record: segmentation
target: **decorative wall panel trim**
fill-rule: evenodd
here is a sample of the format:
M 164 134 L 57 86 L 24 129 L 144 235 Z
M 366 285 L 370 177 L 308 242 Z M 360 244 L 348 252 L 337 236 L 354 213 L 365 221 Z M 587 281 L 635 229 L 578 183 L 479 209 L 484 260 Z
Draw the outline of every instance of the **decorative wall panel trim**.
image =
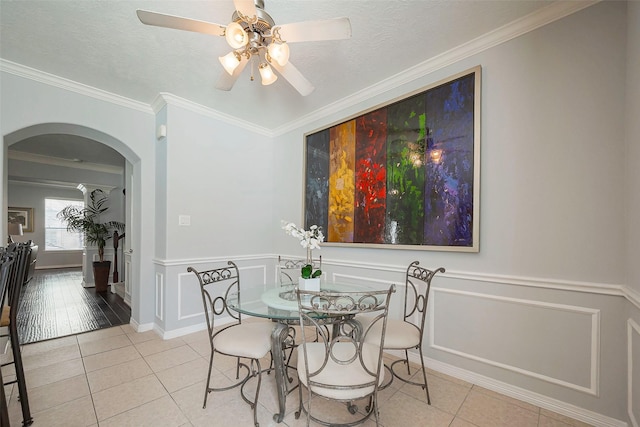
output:
M 163 320 L 164 306 L 164 275 L 161 273 L 156 273 L 155 278 L 155 302 L 156 300 L 155 316 L 162 321 Z
M 152 262 L 157 265 L 165 267 L 184 267 L 185 271 L 188 266 L 193 266 L 205 264 L 225 263 L 229 260 L 232 260 L 237 263 L 243 261 L 252 261 L 268 259 L 277 259 L 277 255 L 269 254 L 258 254 L 256 255 L 244 255 L 240 256 L 236 255 L 227 255 L 214 257 L 198 258 L 174 259 L 153 259 Z
M 481 282 L 555 290 L 561 290 L 623 297 L 630 301 L 636 308 L 640 309 L 640 294 L 627 286 L 619 284 L 564 280 L 559 279 L 482 273 L 454 270 L 447 267 L 446 273 L 438 275 L 438 279 L 448 278 L 476 282 Z M 279 255 L 275 254 L 258 254 L 252 255 L 181 259 L 153 259 L 153 263 L 165 267 L 185 266 L 225 262 L 230 259 L 237 261 L 258 261 L 262 262 L 266 259 L 273 259 L 274 265 Z M 323 266 L 328 266 L 371 270 L 402 274 L 406 271 L 407 265 L 388 264 L 332 259 L 323 255 Z M 431 264 L 420 262 L 426 268 L 433 269 L 439 267 Z M 415 255 L 414 259 L 420 259 L 420 255 Z M 294 257 L 297 255 L 281 255 Z
M 566 290 L 570 291 L 601 294 L 617 296 L 625 296 L 625 286 L 618 284 L 611 284 L 591 282 L 562 280 L 549 278 L 540 278 L 521 276 L 491 274 L 454 271 L 447 269 L 447 272 L 441 276 L 477 282 L 487 282 L 501 284 L 558 290 Z
M 483 294 L 472 292 L 452 290 L 435 287 L 432 291 L 430 318 L 429 323 L 429 344 L 431 348 L 449 353 L 531 377 L 597 396 L 599 392 L 600 336 L 600 310 L 589 308 L 522 299 Z M 589 380 L 589 385 L 585 386 L 537 372 L 462 351 L 437 344 L 436 325 L 435 319 L 437 311 L 440 307 L 437 302 L 438 294 L 447 294 L 463 296 L 537 308 L 590 316 L 590 329 Z
M 627 410 L 632 427 L 639 427 L 640 413 L 636 413 L 635 411 L 640 411 L 640 404 L 637 403 L 640 401 L 640 390 L 634 390 L 634 374 L 640 378 L 640 372 L 634 372 L 633 367 L 640 368 L 640 354 L 634 354 L 633 349 L 634 338 L 640 345 L 640 325 L 631 319 L 628 319 L 627 324 L 627 344 L 628 352 L 627 363 L 628 367 L 627 384 L 627 402 L 628 406 Z M 634 399 L 634 391 L 636 398 Z M 634 409 L 634 403 L 636 407 Z
M 633 289 L 628 286 L 627 285 L 624 289 L 625 295 L 628 300 L 638 309 L 640 310 L 640 292 L 637 291 Z
M 380 279 L 376 279 L 369 276 L 355 275 L 340 273 L 332 273 L 330 282 L 347 283 L 352 283 L 355 281 L 365 281 L 369 283 L 376 283 L 387 286 L 387 287 L 394 283 L 397 287 L 404 287 L 406 283 L 402 282 L 397 282 L 388 280 Z

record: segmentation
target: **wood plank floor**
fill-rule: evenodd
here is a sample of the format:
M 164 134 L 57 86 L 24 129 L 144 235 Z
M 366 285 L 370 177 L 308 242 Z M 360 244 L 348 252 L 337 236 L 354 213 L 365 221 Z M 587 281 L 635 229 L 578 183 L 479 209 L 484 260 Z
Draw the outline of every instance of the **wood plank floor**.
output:
M 82 271 L 78 268 L 70 269 L 56 269 L 36 270 L 33 280 L 27 286 L 23 287 L 17 321 L 18 333 L 22 344 L 31 343 L 130 323 L 131 308 L 126 305 L 121 297 L 110 292 L 96 293 L 94 288 L 83 288 L 82 283 Z

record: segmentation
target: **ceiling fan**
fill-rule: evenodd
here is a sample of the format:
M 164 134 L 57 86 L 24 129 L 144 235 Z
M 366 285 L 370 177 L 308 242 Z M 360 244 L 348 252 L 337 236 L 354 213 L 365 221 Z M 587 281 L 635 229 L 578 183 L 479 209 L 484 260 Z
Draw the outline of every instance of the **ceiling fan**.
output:
M 216 87 L 221 90 L 229 91 L 248 63 L 257 64 L 263 85 L 270 85 L 278 79 L 274 69 L 283 77 L 303 96 L 309 95 L 315 88 L 289 61 L 289 43 L 313 41 L 346 39 L 351 37 L 351 24 L 347 17 L 324 20 L 320 20 L 277 25 L 270 15 L 264 11 L 264 0 L 233 0 L 235 8 L 230 23 L 226 26 L 209 22 L 143 10 L 137 10 L 137 16 L 143 24 L 195 32 L 225 37 L 226 41 L 233 50 L 219 59 L 224 69 Z M 253 80 L 253 70 L 250 78 Z

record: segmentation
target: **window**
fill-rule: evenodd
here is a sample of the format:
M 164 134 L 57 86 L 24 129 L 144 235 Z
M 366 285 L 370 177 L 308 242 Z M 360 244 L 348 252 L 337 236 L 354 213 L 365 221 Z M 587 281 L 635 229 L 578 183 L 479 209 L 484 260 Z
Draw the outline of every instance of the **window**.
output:
M 84 238 L 83 233 L 77 232 L 68 232 L 65 222 L 61 221 L 56 215 L 67 206 L 73 205 L 83 210 L 84 206 L 84 201 L 46 198 L 45 201 L 45 250 L 49 251 L 64 250 L 76 250 L 83 249 L 84 243 Z

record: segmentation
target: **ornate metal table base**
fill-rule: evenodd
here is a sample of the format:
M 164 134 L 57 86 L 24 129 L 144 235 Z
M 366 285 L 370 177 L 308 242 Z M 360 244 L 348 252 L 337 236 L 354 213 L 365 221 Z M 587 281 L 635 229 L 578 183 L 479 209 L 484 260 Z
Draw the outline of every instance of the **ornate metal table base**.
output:
M 274 363 L 275 376 L 278 395 L 279 412 L 273 415 L 273 420 L 279 423 L 282 422 L 285 414 L 286 396 L 288 392 L 287 381 L 287 369 L 284 350 L 289 336 L 289 325 L 283 322 L 275 322 L 274 328 L 271 335 L 271 343 L 272 355 Z

